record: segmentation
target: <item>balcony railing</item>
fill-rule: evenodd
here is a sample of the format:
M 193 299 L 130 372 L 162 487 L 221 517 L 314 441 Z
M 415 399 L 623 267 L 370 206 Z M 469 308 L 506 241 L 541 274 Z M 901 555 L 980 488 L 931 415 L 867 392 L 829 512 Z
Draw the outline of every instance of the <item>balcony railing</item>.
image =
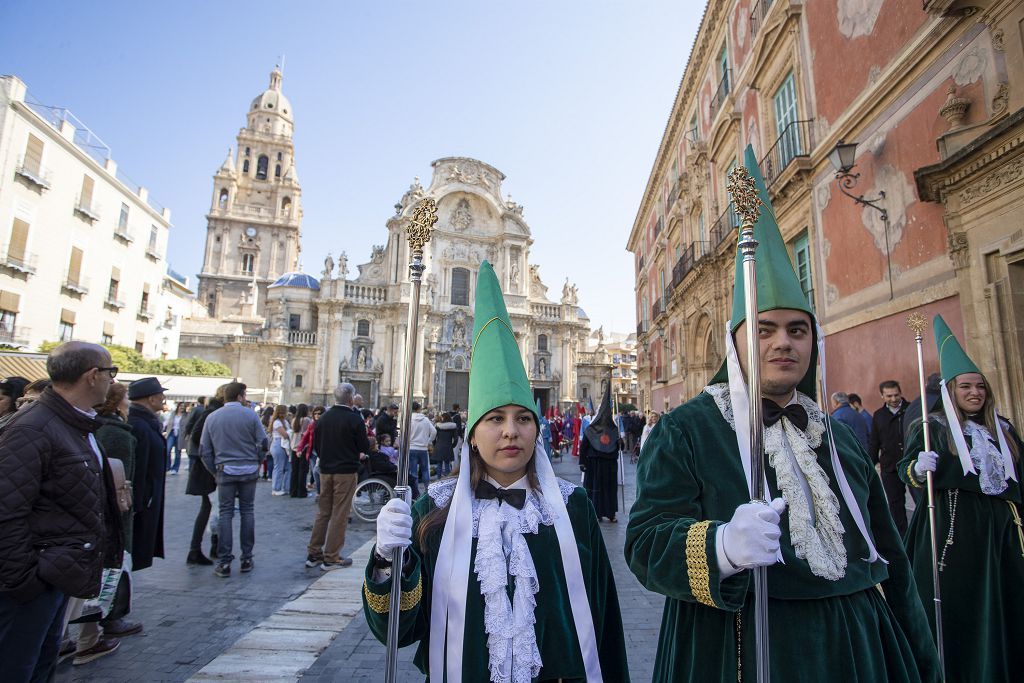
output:
M 154 316 L 153 308 L 140 306 L 139 310 L 137 312 L 137 318 L 142 321 L 150 321 Z
M 145 251 L 146 256 L 154 261 L 158 261 L 162 259 L 162 255 L 154 245 L 148 245 Z
M 664 227 L 664 217 L 659 217 L 655 225 L 653 237 L 656 238 L 660 235 Z
M 774 143 L 760 162 L 761 171 L 767 187 L 771 187 L 795 158 L 808 156 L 811 148 L 811 126 L 813 119 L 790 122 L 782 131 Z
M 99 221 L 101 206 L 96 202 L 91 200 L 85 203 L 79 196 L 74 207 L 74 212 L 82 216 L 91 222 Z
M 712 246 L 710 242 L 706 241 L 696 241 L 691 243 L 683 252 L 673 269 L 672 286 L 677 287 L 700 260 L 704 258 L 711 250 Z
M 663 299 L 659 297 L 652 306 L 652 319 L 656 318 L 665 311 L 665 303 Z
M 731 69 L 726 68 L 711 99 L 710 106 L 710 118 L 713 119 L 731 91 Z
M 18 326 L 0 326 L 0 344 L 4 344 L 10 346 L 27 346 L 31 336 L 31 332 L 30 328 Z
M 531 312 L 536 318 L 550 320 L 561 320 L 561 306 L 553 304 L 531 304 Z
M 288 343 L 294 345 L 301 345 L 312 346 L 316 345 L 317 333 L 313 331 L 289 330 L 287 339 Z
M 716 220 L 711 229 L 710 235 L 713 248 L 716 248 L 728 239 L 739 226 L 739 219 L 735 211 L 734 205 L 730 202 L 725 212 L 720 216 Z
M 88 293 L 89 289 L 89 279 L 81 276 L 80 275 L 74 276 L 67 274 L 64 279 L 63 284 L 63 289 L 75 295 L 84 295 Z
M 637 323 L 637 335 L 638 337 L 642 335 L 647 331 L 648 327 L 646 321 L 641 321 Z
M 0 266 L 20 273 L 29 274 L 34 274 L 36 271 L 37 258 L 35 254 L 25 253 L 18 255 L 13 255 L 8 252 L 0 252 Z
M 753 9 L 750 16 L 751 32 L 751 37 L 756 36 L 764 22 L 764 19 L 767 14 L 769 9 L 773 3 L 773 0 L 753 0 Z
M 48 170 L 34 165 L 25 164 L 23 159 L 18 162 L 15 168 L 15 174 L 41 190 L 47 190 L 51 188 L 52 184 L 50 178 L 50 174 Z
M 116 295 L 108 295 L 105 300 L 104 303 L 105 306 L 116 309 L 120 309 L 124 308 L 126 304 L 122 301 L 116 298 Z
M 361 285 L 359 284 L 346 282 L 344 288 L 345 298 L 356 303 L 363 303 L 374 304 L 385 303 L 387 296 L 387 289 L 383 286 Z
M 680 190 L 680 183 L 678 177 L 673 184 L 668 196 L 667 206 L 670 210 L 674 205 L 679 196 Z
M 115 228 L 114 237 L 122 241 L 126 244 L 129 244 L 135 240 L 128 228 L 119 226 L 120 227 Z

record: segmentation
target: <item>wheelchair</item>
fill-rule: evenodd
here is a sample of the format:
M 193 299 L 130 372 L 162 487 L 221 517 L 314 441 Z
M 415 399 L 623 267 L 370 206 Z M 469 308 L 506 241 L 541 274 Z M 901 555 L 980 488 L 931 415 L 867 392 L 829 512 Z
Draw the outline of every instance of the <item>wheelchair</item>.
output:
M 373 469 L 368 460 L 360 463 L 357 486 L 353 495 L 352 510 L 357 518 L 366 522 L 374 522 L 385 504 L 394 496 L 394 489 L 397 484 L 397 475 L 393 472 L 387 472 Z

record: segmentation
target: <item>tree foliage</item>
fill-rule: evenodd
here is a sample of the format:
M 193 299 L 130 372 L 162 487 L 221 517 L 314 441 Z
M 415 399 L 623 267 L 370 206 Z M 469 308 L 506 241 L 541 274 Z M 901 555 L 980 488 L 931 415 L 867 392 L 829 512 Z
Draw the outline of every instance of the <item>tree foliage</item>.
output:
M 118 345 L 103 345 L 111 355 L 112 362 L 121 372 L 187 376 L 211 376 L 228 377 L 232 376 L 231 369 L 222 363 L 192 358 L 166 359 L 146 359 L 139 352 L 132 348 Z M 39 349 L 40 353 L 48 353 L 60 343 L 47 341 L 41 344 Z

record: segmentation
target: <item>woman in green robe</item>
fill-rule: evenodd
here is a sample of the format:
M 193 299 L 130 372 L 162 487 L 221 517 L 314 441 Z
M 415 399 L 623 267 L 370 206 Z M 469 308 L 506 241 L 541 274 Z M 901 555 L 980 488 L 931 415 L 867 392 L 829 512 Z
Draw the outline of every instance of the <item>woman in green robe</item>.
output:
M 377 544 L 366 569 L 363 599 L 366 619 L 374 636 L 386 644 L 390 603 L 392 550 L 406 547 L 401 575 L 399 647 L 418 643 L 414 662 L 430 680 L 525 683 L 533 681 L 629 681 L 623 632 L 613 575 L 595 513 L 584 489 L 555 477 L 539 436 L 539 418 L 497 280 L 490 265 L 484 261 L 479 272 L 466 439 L 458 478 L 438 481 L 411 508 L 401 499 L 390 500 L 378 518 Z
M 1019 681 L 1024 671 L 1024 549 L 1020 512 L 1022 493 L 1018 473 L 1022 443 L 1010 423 L 996 414 L 993 397 L 986 379 L 968 358 L 940 318 L 935 319 L 942 354 L 943 400 L 927 418 L 932 451 L 925 451 L 924 424 L 920 418 L 912 425 L 898 472 L 911 487 L 924 488 L 926 472 L 933 472 L 946 681 Z M 915 510 L 905 541 L 923 603 L 932 606 L 934 594 L 928 506 L 924 500 Z M 934 610 L 928 609 L 928 617 L 934 634 L 935 628 Z

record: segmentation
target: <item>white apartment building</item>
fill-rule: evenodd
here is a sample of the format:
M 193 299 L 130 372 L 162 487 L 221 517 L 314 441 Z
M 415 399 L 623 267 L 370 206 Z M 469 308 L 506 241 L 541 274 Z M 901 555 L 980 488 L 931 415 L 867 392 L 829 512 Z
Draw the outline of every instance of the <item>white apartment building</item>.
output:
M 147 190 L 120 171 L 103 141 L 67 109 L 37 102 L 17 76 L 0 76 L 0 346 L 36 350 L 42 342 L 75 339 L 132 347 L 149 357 L 176 357 L 179 322 L 191 296 L 183 277 L 169 277 L 165 256 L 170 227 L 170 211 L 150 198 Z

